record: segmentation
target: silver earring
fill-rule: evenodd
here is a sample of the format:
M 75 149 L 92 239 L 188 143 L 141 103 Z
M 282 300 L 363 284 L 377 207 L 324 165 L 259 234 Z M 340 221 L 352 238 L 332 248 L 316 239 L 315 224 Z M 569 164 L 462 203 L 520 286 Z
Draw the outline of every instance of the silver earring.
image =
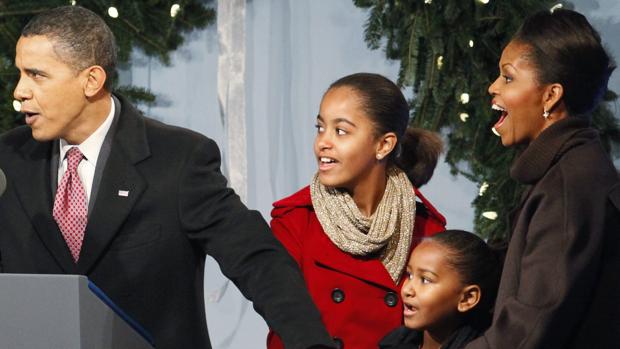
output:
M 382 154 L 377 154 L 376 156 L 377 160 L 381 160 L 383 156 Z
M 546 119 L 548 119 L 549 115 L 550 117 L 550 112 L 546 110 L 545 110 L 543 114 L 543 117 Z

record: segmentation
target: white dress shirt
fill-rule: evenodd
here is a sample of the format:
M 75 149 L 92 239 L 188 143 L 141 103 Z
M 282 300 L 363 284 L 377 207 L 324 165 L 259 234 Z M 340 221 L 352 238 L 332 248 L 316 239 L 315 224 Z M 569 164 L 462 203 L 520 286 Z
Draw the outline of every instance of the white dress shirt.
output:
M 83 142 L 77 146 L 84 156 L 84 159 L 78 164 L 78 173 L 87 197 L 87 205 L 90 200 L 93 181 L 97 162 L 100 151 L 105 138 L 111 126 L 114 117 L 115 109 L 115 104 L 111 97 L 111 109 L 105 121 Z M 69 144 L 65 139 L 60 139 L 60 153 L 58 171 L 58 186 L 68 166 L 68 162 L 65 156 L 69 149 L 76 146 Z

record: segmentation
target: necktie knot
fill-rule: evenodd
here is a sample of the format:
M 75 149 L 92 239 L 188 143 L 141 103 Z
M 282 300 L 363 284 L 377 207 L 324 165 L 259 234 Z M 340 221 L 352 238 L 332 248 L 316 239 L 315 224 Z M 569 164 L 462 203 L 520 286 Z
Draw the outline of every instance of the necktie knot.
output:
M 83 154 L 81 152 L 78 147 L 73 147 L 68 150 L 68 151 L 66 155 L 68 163 L 68 165 L 67 169 L 72 172 L 76 171 L 80 162 L 83 158 Z

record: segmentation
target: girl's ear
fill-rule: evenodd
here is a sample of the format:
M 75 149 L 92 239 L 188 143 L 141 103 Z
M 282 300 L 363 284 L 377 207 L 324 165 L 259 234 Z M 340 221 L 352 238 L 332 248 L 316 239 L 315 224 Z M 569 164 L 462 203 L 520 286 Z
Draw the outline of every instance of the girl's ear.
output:
M 380 137 L 377 144 L 376 154 L 379 161 L 385 158 L 395 149 L 397 142 L 397 135 L 393 132 L 388 132 Z
M 481 298 L 481 288 L 477 285 L 468 285 L 463 288 L 460 299 L 457 306 L 458 311 L 462 313 L 466 312 L 470 310 L 478 304 Z

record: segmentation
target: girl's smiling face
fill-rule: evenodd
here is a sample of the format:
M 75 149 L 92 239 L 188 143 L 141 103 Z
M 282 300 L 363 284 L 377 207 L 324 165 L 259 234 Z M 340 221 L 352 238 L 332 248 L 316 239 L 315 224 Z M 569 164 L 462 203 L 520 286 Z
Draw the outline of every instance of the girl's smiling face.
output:
M 376 181 L 376 175 L 379 162 L 376 157 L 380 146 L 380 140 L 377 136 L 375 126 L 362 107 L 360 98 L 355 90 L 347 87 L 339 87 L 328 90 L 322 100 L 317 118 L 317 132 L 314 144 L 314 151 L 318 162 L 320 183 L 327 186 L 345 188 L 352 192 L 358 187 L 367 185 L 372 186 Z
M 500 75 L 489 87 L 488 91 L 493 96 L 492 105 L 493 109 L 501 111 L 501 117 L 493 128 L 500 135 L 503 146 L 508 146 L 530 142 L 538 136 L 550 123 L 543 115 L 545 108 L 545 86 L 541 86 L 537 79 L 537 73 L 529 58 L 530 49 L 528 45 L 513 41 L 504 48 L 499 64 Z

